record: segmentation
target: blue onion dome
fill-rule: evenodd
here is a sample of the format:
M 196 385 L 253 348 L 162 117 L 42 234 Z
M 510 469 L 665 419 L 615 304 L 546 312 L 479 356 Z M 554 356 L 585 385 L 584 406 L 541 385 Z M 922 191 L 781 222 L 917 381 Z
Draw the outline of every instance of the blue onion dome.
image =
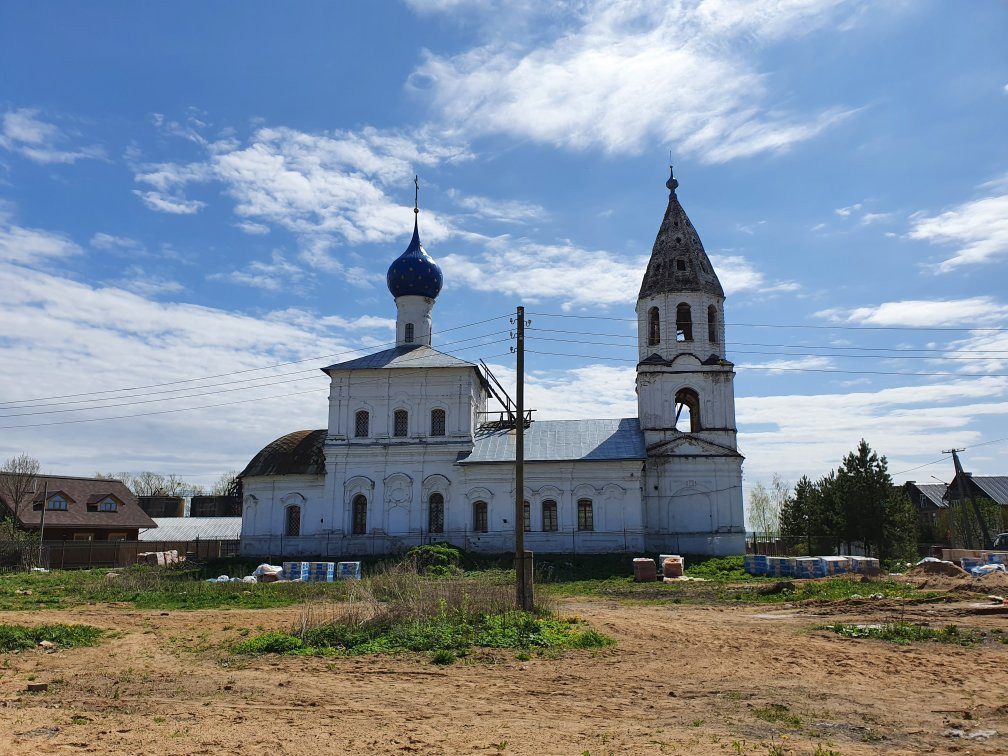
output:
M 442 271 L 436 262 L 430 257 L 421 244 L 419 236 L 416 218 L 413 235 L 409 245 L 402 255 L 392 262 L 387 273 L 387 285 L 394 298 L 409 295 L 416 295 L 435 299 L 440 292 L 443 284 Z

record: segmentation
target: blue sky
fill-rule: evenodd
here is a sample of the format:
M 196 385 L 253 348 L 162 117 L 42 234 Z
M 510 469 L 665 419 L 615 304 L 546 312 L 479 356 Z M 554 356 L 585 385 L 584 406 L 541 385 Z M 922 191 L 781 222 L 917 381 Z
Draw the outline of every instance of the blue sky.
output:
M 1008 401 L 1008 147 L 1008 57 L 1004 52 L 1008 7 L 992 0 L 965 3 L 840 1 L 495 3 L 490 0 L 416 0 L 404 3 L 5 3 L 0 9 L 0 399 L 0 459 L 25 450 L 55 473 L 153 469 L 207 484 L 282 433 L 325 425 L 326 381 L 316 367 L 390 343 L 395 310 L 383 274 L 411 237 L 413 174 L 421 175 L 421 237 L 444 271 L 445 285 L 434 312 L 436 347 L 474 361 L 480 357 L 513 382 L 506 315 L 522 302 L 530 312 L 527 396 L 542 418 L 634 416 L 635 294 L 668 197 L 664 185 L 671 150 L 682 200 L 725 286 L 729 357 L 738 365 L 736 400 L 746 483 L 826 473 L 863 437 L 887 457 L 898 479 L 950 479 L 942 449 L 965 446 L 964 465 L 977 473 L 1003 473 Z

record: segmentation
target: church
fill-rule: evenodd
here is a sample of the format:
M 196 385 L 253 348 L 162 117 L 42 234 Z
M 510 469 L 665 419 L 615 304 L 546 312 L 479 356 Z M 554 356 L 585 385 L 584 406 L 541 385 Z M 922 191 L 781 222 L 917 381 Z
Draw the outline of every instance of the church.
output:
M 432 343 L 434 307 L 444 281 L 441 269 L 421 245 L 416 207 L 413 236 L 405 252 L 391 263 L 386 279 L 396 310 L 396 347 L 322 368 L 330 382 L 328 427 L 287 433 L 262 449 L 240 474 L 243 485 L 242 554 L 267 556 L 395 554 L 417 544 L 447 542 L 469 551 L 512 552 L 515 539 L 515 422 L 523 419 L 489 421 L 497 393 L 487 369 L 437 350 Z M 737 450 L 732 365 L 725 355 L 724 291 L 699 238 L 677 197 L 678 181 L 670 175 L 668 204 L 640 288 L 636 306 L 639 359 L 636 371 L 638 418 L 526 421 L 524 433 L 524 542 L 527 550 L 540 553 L 654 552 L 721 555 L 745 552 L 741 473 L 743 457 Z

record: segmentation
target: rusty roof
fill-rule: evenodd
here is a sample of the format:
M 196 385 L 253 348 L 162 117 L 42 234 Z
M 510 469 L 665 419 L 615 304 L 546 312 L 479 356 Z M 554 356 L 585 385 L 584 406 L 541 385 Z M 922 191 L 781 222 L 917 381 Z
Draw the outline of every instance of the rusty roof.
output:
M 325 463 L 323 446 L 327 433 L 327 428 L 318 430 L 302 430 L 287 434 L 270 443 L 259 452 L 238 476 L 243 477 L 269 475 L 310 474 L 325 475 Z

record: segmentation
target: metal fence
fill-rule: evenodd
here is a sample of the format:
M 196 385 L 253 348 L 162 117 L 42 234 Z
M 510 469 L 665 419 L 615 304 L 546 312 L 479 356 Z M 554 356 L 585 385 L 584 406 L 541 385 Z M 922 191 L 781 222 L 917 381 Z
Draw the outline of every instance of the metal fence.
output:
M 200 540 L 190 541 L 53 541 L 43 543 L 0 542 L 0 571 L 22 571 L 37 567 L 53 569 L 106 568 L 123 567 L 138 563 L 138 553 L 157 551 L 178 551 L 180 557 L 187 556 L 200 561 L 237 556 L 239 552 L 239 540 Z

